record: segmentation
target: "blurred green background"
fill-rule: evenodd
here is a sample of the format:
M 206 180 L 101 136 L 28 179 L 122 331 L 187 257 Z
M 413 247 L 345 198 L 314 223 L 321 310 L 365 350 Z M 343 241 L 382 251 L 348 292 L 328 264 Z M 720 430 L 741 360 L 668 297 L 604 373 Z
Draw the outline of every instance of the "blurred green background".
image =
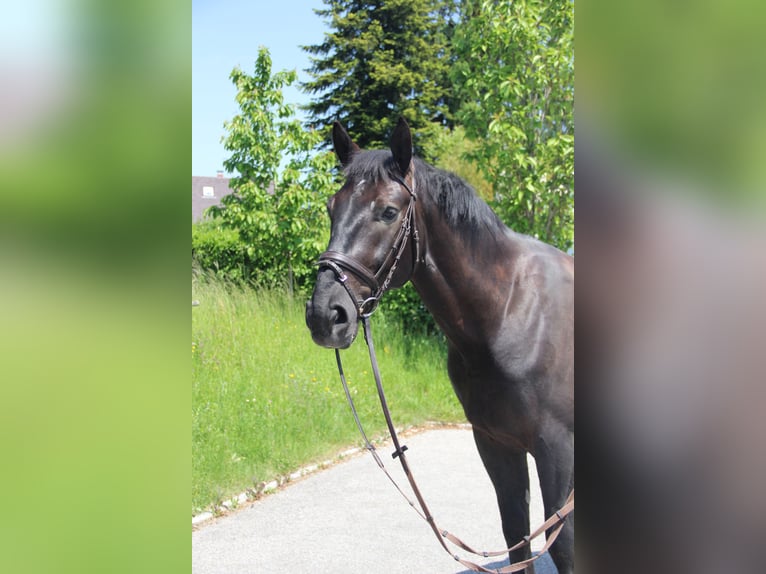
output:
M 40 0 L 4 8 L 0 31 L 0 203 L 0 349 L 0 438 L 3 462 L 0 485 L 0 572 L 185 572 L 190 568 L 189 518 L 190 440 L 188 234 L 191 115 L 190 4 L 174 1 L 128 3 Z
M 576 6 L 576 114 L 578 126 L 605 139 L 608 148 L 623 156 L 641 172 L 684 183 L 724 204 L 762 203 L 766 171 L 766 37 L 762 29 L 763 4 L 751 0 L 678 2 L 656 0 L 624 2 L 581 0 Z

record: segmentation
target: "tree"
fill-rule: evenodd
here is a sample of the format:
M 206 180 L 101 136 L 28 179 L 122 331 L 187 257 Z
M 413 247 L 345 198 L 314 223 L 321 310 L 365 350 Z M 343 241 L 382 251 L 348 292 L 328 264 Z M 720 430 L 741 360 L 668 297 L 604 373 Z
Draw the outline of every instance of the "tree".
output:
M 419 155 L 424 153 L 424 145 L 435 125 L 444 125 L 450 122 L 449 112 L 451 88 L 448 75 L 450 55 L 446 37 L 450 2 L 443 0 L 389 0 L 385 2 L 357 0 L 323 0 L 328 8 L 314 11 L 326 20 L 333 31 L 326 34 L 323 43 L 302 48 L 312 55 L 309 71 L 313 79 L 303 84 L 303 88 L 317 97 L 305 107 L 309 113 L 309 126 L 324 127 L 339 119 L 354 135 L 355 140 L 362 148 L 385 147 L 389 135 L 400 115 L 406 118 L 416 135 L 414 145 Z
M 260 48 L 253 75 L 248 75 L 236 67 L 230 76 L 237 89 L 236 99 L 241 111 L 224 125 L 227 132 L 223 146 L 232 154 L 224 163 L 226 170 L 237 174 L 229 181 L 234 193 L 223 198 L 221 206 L 209 208 L 213 215 L 218 217 L 224 227 L 237 230 L 247 255 L 258 274 L 255 278 L 258 283 L 273 284 L 286 280 L 292 290 L 294 284 L 301 285 L 316 272 L 311 264 L 327 243 L 327 224 L 324 204 L 335 188 L 335 159 L 331 153 L 314 151 L 321 139 L 320 133 L 304 129 L 295 115 L 293 106 L 284 102 L 282 88 L 296 81 L 296 71 L 281 71 L 272 75 L 270 54 L 266 48 Z
M 493 205 L 503 219 L 515 230 L 536 236 L 565 250 L 573 245 L 574 177 L 574 133 L 573 110 L 574 95 L 573 4 L 572 0 L 467 0 L 463 5 L 463 17 L 455 32 L 453 43 L 456 60 L 452 75 L 456 90 L 463 103 L 458 116 L 469 136 L 479 143 L 470 154 L 494 189 Z
M 442 129 L 431 142 L 435 166 L 449 171 L 457 175 L 471 185 L 482 198 L 491 201 L 493 194 L 493 187 L 485 178 L 474 162 L 468 159 L 474 152 L 479 142 L 468 138 L 463 127 L 459 125 L 450 130 Z

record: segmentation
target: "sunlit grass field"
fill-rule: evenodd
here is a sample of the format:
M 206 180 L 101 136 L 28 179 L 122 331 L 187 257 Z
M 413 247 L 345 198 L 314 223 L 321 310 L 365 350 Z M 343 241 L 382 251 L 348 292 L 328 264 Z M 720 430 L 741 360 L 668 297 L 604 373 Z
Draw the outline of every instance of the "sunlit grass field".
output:
M 199 512 L 257 484 L 337 453 L 341 448 L 361 443 L 340 383 L 333 351 L 315 346 L 304 323 L 304 299 L 276 291 L 253 290 L 210 280 L 193 281 L 192 298 L 200 302 L 192 311 L 192 513 Z M 385 307 L 372 318 L 376 349 L 389 405 L 397 427 L 433 420 L 449 422 L 465 420 L 447 377 L 444 346 L 436 339 L 410 337 L 401 326 L 385 317 Z M 350 349 L 342 353 L 344 368 L 365 428 L 370 435 L 380 435 L 385 429 L 362 333 Z

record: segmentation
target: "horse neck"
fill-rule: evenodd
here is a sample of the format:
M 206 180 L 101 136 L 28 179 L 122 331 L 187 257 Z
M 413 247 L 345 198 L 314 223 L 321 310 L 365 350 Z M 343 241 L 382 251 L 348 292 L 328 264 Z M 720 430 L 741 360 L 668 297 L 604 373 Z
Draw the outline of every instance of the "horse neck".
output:
M 471 239 L 464 237 L 449 225 L 440 211 L 433 203 L 420 202 L 421 213 L 418 222 L 419 226 L 424 229 L 422 251 L 423 259 L 412 278 L 412 283 L 439 326 L 453 345 L 464 349 L 485 347 L 489 339 L 496 331 L 504 316 L 503 309 L 495 308 L 504 303 L 508 295 L 507 288 L 512 282 L 512 266 L 508 264 L 513 258 L 518 240 L 512 232 L 479 232 Z

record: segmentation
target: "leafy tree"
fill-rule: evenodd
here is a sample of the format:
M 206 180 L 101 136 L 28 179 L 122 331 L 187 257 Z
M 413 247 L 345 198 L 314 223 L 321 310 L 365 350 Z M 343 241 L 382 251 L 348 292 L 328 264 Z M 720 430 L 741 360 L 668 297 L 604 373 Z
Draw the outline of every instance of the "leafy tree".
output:
M 574 174 L 574 137 L 573 104 L 574 97 L 573 4 L 572 0 L 466 0 L 463 4 L 463 17 L 455 32 L 453 43 L 456 60 L 452 75 L 456 90 L 464 103 L 458 116 L 469 136 L 479 143 L 469 154 L 494 188 L 493 206 L 504 220 L 515 230 L 536 236 L 563 249 L 573 246 Z
M 302 48 L 312 55 L 309 71 L 313 79 L 303 84 L 304 89 L 317 96 L 306 108 L 310 116 L 309 125 L 322 128 L 338 118 L 354 135 L 355 141 L 363 148 L 386 147 L 388 136 L 400 115 L 405 117 L 415 133 L 415 149 L 423 156 L 425 143 L 435 126 L 449 123 L 451 88 L 448 75 L 450 55 L 447 40 L 451 2 L 443 0 L 389 0 L 385 1 L 343 0 L 324 0 L 327 8 L 314 11 L 326 20 L 332 32 L 325 34 L 324 43 Z
M 223 146 L 232 154 L 224 163 L 226 170 L 237 174 L 229 181 L 234 193 L 222 199 L 222 206 L 209 208 L 224 227 L 237 230 L 247 256 L 254 268 L 248 274 L 260 284 L 274 284 L 287 280 L 290 287 L 303 285 L 316 272 L 311 263 L 325 247 L 329 227 L 325 213 L 325 202 L 335 187 L 335 159 L 330 152 L 315 153 L 315 148 L 322 139 L 319 133 L 304 129 L 295 115 L 293 106 L 284 102 L 282 88 L 296 81 L 296 71 L 281 71 L 272 75 L 270 54 L 266 48 L 260 48 L 252 76 L 235 67 L 230 76 L 237 89 L 236 99 L 241 111 L 224 125 L 227 132 Z
M 443 129 L 438 131 L 431 142 L 431 155 L 434 159 L 435 166 L 449 171 L 456 174 L 472 186 L 484 200 L 491 200 L 493 196 L 493 187 L 484 177 L 474 162 L 469 159 L 480 142 L 467 138 L 463 126 L 457 126 L 452 130 Z
M 249 279 L 248 272 L 252 266 L 248 264 L 248 259 L 236 229 L 222 228 L 218 221 L 208 219 L 197 223 L 192 223 L 192 266 L 209 273 L 216 277 L 234 282 L 245 281 Z

